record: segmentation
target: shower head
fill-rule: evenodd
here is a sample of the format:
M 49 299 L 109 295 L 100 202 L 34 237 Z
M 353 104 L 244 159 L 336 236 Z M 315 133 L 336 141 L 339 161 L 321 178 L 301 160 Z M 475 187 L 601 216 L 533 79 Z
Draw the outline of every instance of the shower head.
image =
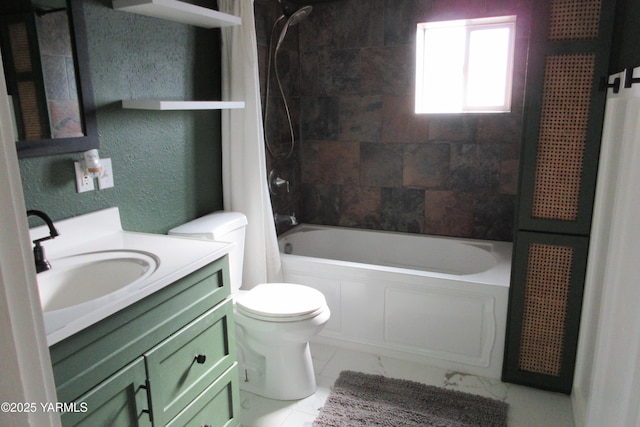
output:
M 308 5 L 300 8 L 291 14 L 287 19 L 281 31 L 276 47 L 276 51 L 278 51 L 286 35 L 287 31 L 291 26 L 295 26 L 308 17 L 312 10 L 312 6 Z M 284 15 L 280 18 L 283 18 L 287 15 Z
M 291 26 L 296 25 L 302 21 L 307 18 L 312 11 L 312 6 L 308 5 L 300 8 L 292 14 L 289 17 L 286 24 L 287 26 Z

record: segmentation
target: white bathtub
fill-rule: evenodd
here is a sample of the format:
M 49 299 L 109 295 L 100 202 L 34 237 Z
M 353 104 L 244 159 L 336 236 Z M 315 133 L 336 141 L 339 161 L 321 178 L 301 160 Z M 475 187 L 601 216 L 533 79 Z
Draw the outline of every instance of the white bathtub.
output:
M 511 256 L 511 243 L 438 237 L 410 234 L 302 224 L 279 237 L 284 281 L 308 285 L 323 292 L 331 310 L 331 319 L 316 341 L 323 342 L 431 364 L 455 371 L 500 379 L 503 355 Z

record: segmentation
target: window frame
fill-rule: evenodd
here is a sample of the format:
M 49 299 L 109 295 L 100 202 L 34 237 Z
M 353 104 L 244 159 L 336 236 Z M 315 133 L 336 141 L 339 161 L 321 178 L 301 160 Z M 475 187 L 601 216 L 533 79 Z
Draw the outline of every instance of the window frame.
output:
M 415 98 L 415 114 L 449 114 L 472 113 L 506 113 L 511 111 L 515 49 L 517 15 L 513 15 L 492 17 L 417 23 L 416 50 L 416 75 Z M 462 97 L 462 105 L 460 110 L 433 110 L 428 108 L 424 98 L 428 96 L 425 92 L 425 71 L 429 59 L 426 52 L 425 42 L 428 30 L 444 28 L 465 28 L 464 61 L 462 79 L 463 90 Z M 504 99 L 502 105 L 469 106 L 467 96 L 469 57 L 469 41 L 473 31 L 488 29 L 499 29 L 504 28 L 509 29 L 509 35 L 506 70 L 505 89 Z

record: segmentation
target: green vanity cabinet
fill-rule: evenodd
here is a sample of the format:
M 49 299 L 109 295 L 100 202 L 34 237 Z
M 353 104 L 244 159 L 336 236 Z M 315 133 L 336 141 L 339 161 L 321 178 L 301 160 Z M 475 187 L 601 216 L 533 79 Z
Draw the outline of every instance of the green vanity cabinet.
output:
M 229 296 L 228 264 L 226 256 L 193 273 L 51 347 L 50 349 L 59 402 L 74 403 L 77 411 L 63 414 L 63 426 L 179 426 L 200 427 L 239 426 L 239 396 L 232 300 Z

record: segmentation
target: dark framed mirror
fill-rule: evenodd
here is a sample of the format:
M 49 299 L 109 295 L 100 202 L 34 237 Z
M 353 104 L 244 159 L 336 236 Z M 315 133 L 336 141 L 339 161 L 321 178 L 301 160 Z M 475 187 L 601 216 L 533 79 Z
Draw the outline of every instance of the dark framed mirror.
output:
M 17 139 L 18 157 L 32 157 L 84 151 L 98 147 L 94 100 L 89 71 L 87 43 L 82 0 L 2 0 L 0 7 L 0 40 L 7 87 L 13 106 Z

